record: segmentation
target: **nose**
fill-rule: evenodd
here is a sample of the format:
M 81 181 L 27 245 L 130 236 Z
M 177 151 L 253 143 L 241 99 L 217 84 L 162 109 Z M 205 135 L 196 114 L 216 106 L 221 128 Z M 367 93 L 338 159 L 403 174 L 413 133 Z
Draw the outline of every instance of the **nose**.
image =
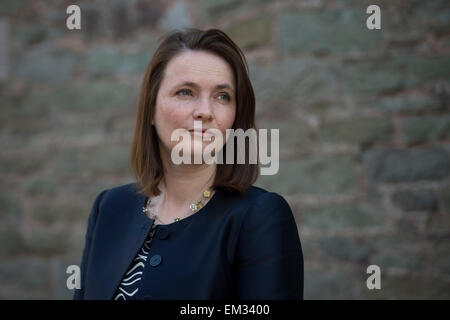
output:
M 193 113 L 193 116 L 195 120 L 207 121 L 212 119 L 213 117 L 212 111 L 209 99 L 207 98 L 202 98 L 196 106 Z

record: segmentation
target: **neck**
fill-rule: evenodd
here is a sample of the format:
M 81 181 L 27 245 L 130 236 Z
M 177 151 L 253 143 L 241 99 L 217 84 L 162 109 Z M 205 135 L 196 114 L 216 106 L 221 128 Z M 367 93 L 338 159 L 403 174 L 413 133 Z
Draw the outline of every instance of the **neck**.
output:
M 202 191 L 209 187 L 213 182 L 214 177 L 216 170 L 216 164 L 208 165 L 209 164 L 193 165 L 175 165 L 170 161 L 163 161 L 164 165 L 164 182 L 163 190 L 166 204 L 170 208 L 185 207 L 189 207 L 190 204 L 198 200 L 198 198 L 202 196 Z

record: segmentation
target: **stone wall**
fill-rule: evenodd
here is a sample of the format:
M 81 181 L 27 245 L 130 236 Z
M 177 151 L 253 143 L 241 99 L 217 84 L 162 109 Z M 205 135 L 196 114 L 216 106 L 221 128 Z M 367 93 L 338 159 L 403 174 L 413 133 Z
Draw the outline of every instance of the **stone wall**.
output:
M 66 288 L 66 266 L 80 263 L 88 215 L 96 195 L 102 190 L 134 181 L 128 166 L 129 148 L 135 120 L 138 89 L 146 67 L 157 45 L 158 37 L 172 29 L 188 26 L 223 29 L 242 47 L 248 60 L 256 96 L 258 128 L 280 128 L 280 172 L 274 176 L 262 176 L 257 184 L 285 196 L 293 209 L 303 247 L 305 264 L 305 299 L 450 299 L 450 114 L 449 110 L 450 76 L 450 5 L 448 1 L 336 0 L 270 1 L 266 0 L 112 1 L 38 1 L 15 0 L 0 2 L 0 147 L 0 299 L 70 299 L 73 293 Z M 76 3 L 81 7 L 82 30 L 67 30 L 66 25 L 66 7 Z M 376 3 L 381 9 L 381 30 L 368 30 L 366 7 Z M 373 263 L 381 268 L 381 290 L 368 290 L 366 268 Z

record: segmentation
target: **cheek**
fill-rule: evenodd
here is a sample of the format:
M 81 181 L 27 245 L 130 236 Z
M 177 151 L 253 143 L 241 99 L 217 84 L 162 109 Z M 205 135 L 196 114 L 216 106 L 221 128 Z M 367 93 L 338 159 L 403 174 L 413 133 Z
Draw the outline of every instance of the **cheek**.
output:
M 180 108 L 173 104 L 167 103 L 162 102 L 156 106 L 155 120 L 158 127 L 169 133 L 178 128 L 183 127 L 184 117 L 185 119 L 184 113 L 180 112 Z
M 219 128 L 222 132 L 223 131 L 232 127 L 235 119 L 235 108 L 231 109 L 223 110 L 219 115 L 216 120 Z

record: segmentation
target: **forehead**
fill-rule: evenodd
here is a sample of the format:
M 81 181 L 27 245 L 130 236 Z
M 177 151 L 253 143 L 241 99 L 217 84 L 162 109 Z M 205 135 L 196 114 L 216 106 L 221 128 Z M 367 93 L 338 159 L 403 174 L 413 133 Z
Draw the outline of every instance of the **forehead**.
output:
M 204 51 L 198 51 L 188 50 L 177 55 L 169 61 L 164 72 L 164 80 L 165 84 L 171 86 L 184 82 L 195 82 L 202 86 L 214 86 L 218 84 L 228 83 L 234 89 L 233 72 L 229 64 L 221 57 L 212 53 Z

